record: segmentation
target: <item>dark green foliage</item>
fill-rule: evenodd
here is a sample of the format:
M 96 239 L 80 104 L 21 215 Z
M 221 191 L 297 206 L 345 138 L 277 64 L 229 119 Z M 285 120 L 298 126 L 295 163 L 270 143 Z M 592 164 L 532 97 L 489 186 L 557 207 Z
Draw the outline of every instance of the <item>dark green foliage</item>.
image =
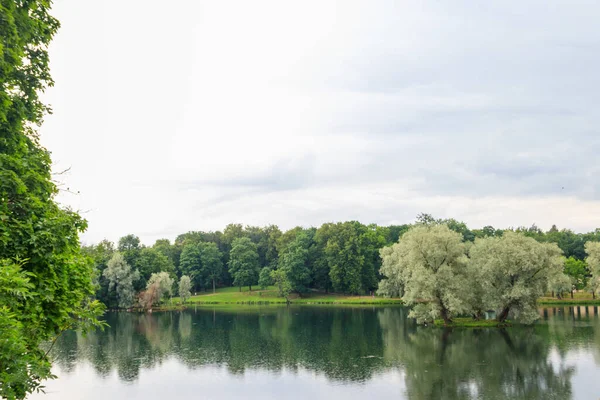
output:
M 201 272 L 201 259 L 200 246 L 195 243 L 188 243 L 183 248 L 181 255 L 179 264 L 180 268 L 180 274 L 189 276 L 192 281 L 192 286 L 194 290 L 196 290 L 203 287 L 203 282 Z
M 410 225 L 406 224 L 402 225 L 391 225 L 387 227 L 378 227 L 382 229 L 386 240 L 386 245 L 390 245 L 398 242 L 399 238 L 410 228 Z
M 53 84 L 49 71 L 47 47 L 59 26 L 58 21 L 49 15 L 49 1 L 25 1 L 1 0 L 0 5 L 0 137 L 0 260 L 2 277 L 0 281 L 0 335 L 2 339 L 0 361 L 0 396 L 8 398 L 21 398 L 39 388 L 42 380 L 50 376 L 50 365 L 45 354 L 38 349 L 42 341 L 51 340 L 65 330 L 78 324 L 86 328 L 97 324 L 96 316 L 101 312 L 100 304 L 90 299 L 94 292 L 93 282 L 94 270 L 89 258 L 81 253 L 78 234 L 86 229 L 86 222 L 74 211 L 60 207 L 53 199 L 59 190 L 51 177 L 51 161 L 49 152 L 40 145 L 35 129 L 50 109 L 39 100 L 39 93 Z
M 158 239 L 153 246 L 154 249 L 158 251 L 169 259 L 175 268 L 176 272 L 178 270 L 181 251 L 181 246 L 172 245 L 168 239 Z
M 417 216 L 417 223 L 426 225 L 437 224 L 444 224 L 448 226 L 448 228 L 463 235 L 463 241 L 474 241 L 475 237 L 476 237 L 475 233 L 470 230 L 464 222 L 458 221 L 452 218 L 448 219 L 437 219 L 429 214 L 422 213 Z
M 215 290 L 216 284 L 220 277 L 223 270 L 222 255 L 215 243 L 209 242 L 204 242 L 199 244 L 200 254 L 201 274 L 207 287 L 212 284 L 213 291 Z
M 118 244 L 117 248 L 118 252 L 122 254 L 126 261 L 128 265 L 132 267 L 136 267 L 138 265 L 138 261 L 142 247 L 140 243 L 140 239 L 136 235 L 130 234 L 120 238 Z
M 169 258 L 162 253 L 151 247 L 144 247 L 139 251 L 134 269 L 138 270 L 140 274 L 139 285 L 141 288 L 145 288 L 148 281 L 153 273 L 166 272 L 175 280 L 175 267 Z
M 273 284 L 273 280 L 271 276 L 271 272 L 274 271 L 269 267 L 263 267 L 260 272 L 259 275 L 259 279 L 258 283 L 261 289 L 265 289 Z
M 586 265 L 585 261 L 577 259 L 573 257 L 568 257 L 565 261 L 564 273 L 571 278 L 573 284 L 577 290 L 583 290 L 587 285 L 589 272 Z
M 329 275 L 334 291 L 344 293 L 357 294 L 363 292 L 363 285 L 361 279 L 364 274 L 363 267 L 365 262 L 365 258 L 361 251 L 359 234 L 356 229 L 356 222 L 345 222 L 337 224 L 333 227 L 333 232 L 325 247 L 324 253 L 329 267 Z
M 364 291 L 374 291 L 377 287 L 380 279 L 379 272 L 381 265 L 381 260 L 379 250 L 386 245 L 385 232 L 374 224 L 367 226 L 357 223 L 356 224 L 360 237 L 360 252 L 363 257 L 363 265 L 361 273 L 361 289 Z
M 104 271 L 107 267 L 108 262 L 112 257 L 115 251 L 114 244 L 106 239 L 95 245 L 82 247 L 82 252 L 92 259 L 95 267 L 94 279 L 96 295 L 97 299 L 109 307 L 117 307 L 117 299 L 115 295 L 109 291 L 109 282 L 103 274 Z
M 234 280 L 234 285 L 239 286 L 241 291 L 241 286 L 249 286 L 251 291 L 251 286 L 257 283 L 260 268 L 257 247 L 248 237 L 241 237 L 233 240 L 229 260 L 229 270 Z
M 279 269 L 286 274 L 291 286 L 291 290 L 300 293 L 306 292 L 310 283 L 311 278 L 310 269 L 310 251 L 313 235 L 312 231 L 303 230 L 298 232 L 296 236 L 290 243 L 286 245 L 279 258 Z
M 497 237 L 502 236 L 504 230 L 496 229 L 492 226 L 488 225 L 479 230 L 476 230 L 478 229 L 472 231 L 474 235 L 476 238 L 493 237 Z

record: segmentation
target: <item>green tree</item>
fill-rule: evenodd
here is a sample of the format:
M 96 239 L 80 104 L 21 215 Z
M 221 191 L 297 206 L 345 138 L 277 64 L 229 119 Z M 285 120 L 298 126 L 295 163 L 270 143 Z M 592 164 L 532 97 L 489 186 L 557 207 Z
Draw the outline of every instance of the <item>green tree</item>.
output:
M 491 236 L 492 237 L 496 236 L 500 236 L 503 234 L 503 230 L 497 229 L 496 229 L 492 226 L 488 225 L 479 230 L 473 230 L 473 233 L 475 237 L 480 238 Z
M 385 231 L 381 228 L 374 224 L 365 226 L 357 222 L 355 227 L 359 232 L 360 248 L 360 252 L 364 260 L 361 273 L 361 282 L 362 290 L 366 290 L 370 291 L 376 289 L 378 285 L 378 273 L 381 267 L 380 249 L 386 245 L 385 235 Z
M 229 270 L 234 280 L 234 284 L 240 288 L 240 292 L 242 286 L 248 285 L 251 292 L 251 285 L 256 283 L 258 279 L 259 269 L 258 254 L 256 245 L 247 237 L 236 238 L 232 243 L 232 246 L 229 258 Z
M 585 241 L 583 236 L 575 233 L 573 231 L 564 229 L 559 231 L 554 225 L 554 228 L 547 232 L 543 237 L 542 241 L 556 243 L 563 252 L 566 257 L 574 257 L 575 259 L 582 260 L 585 258 Z
M 184 305 L 191 296 L 191 280 L 189 276 L 185 275 L 183 275 L 180 279 L 178 287 L 179 296 L 183 304 L 184 302 Z
M 334 290 L 338 292 L 357 294 L 363 291 L 362 280 L 362 274 L 364 261 L 364 257 L 361 253 L 359 236 L 352 222 L 347 222 L 338 224 L 332 227 L 332 233 L 325 247 L 324 252 L 329 268 L 329 276 Z
M 277 243 L 282 234 L 281 230 L 279 229 L 277 225 L 270 225 L 264 228 L 266 236 L 265 251 L 265 266 L 269 266 L 272 268 L 276 266 L 278 262 L 279 256 L 277 249 Z
M 169 239 L 158 239 L 152 247 L 159 252 L 168 258 L 174 266 L 176 271 L 178 271 L 179 264 L 179 260 L 181 252 L 182 247 L 170 243 Z
M 182 275 L 188 275 L 192 280 L 194 289 L 205 286 L 202 280 L 201 267 L 201 255 L 200 246 L 195 243 L 189 243 L 184 245 L 180 259 L 180 271 Z
M 19 284 L 22 294 L 1 305 L 0 337 L 3 343 L 0 368 L 0 396 L 20 399 L 39 388 L 42 380 L 51 376 L 49 358 L 38 348 L 41 342 L 53 339 L 65 329 L 80 326 L 86 328 L 97 323 L 96 317 L 101 311 L 100 303 L 91 301 L 94 291 L 92 279 L 94 267 L 89 258 L 82 255 L 78 235 L 86 229 L 87 224 L 76 212 L 59 206 L 54 199 L 59 190 L 52 177 L 50 152 L 40 145 L 37 129 L 51 108 L 41 102 L 39 94 L 53 84 L 49 69 L 48 46 L 60 23 L 49 14 L 50 2 L 39 0 L 23 1 L 5 0 L 0 3 L 0 256 L 2 273 L 7 275 L 1 285 Z M 9 293 L 18 287 L 0 287 L 0 292 Z M 18 265 L 5 270 L 6 265 Z
M 385 237 L 386 243 L 388 246 L 398 242 L 398 241 L 403 234 L 410 229 L 410 225 L 405 224 L 403 225 L 391 225 L 384 228 Z
M 279 264 L 279 270 L 283 271 L 287 276 L 293 291 L 300 293 L 307 292 L 310 281 L 309 249 L 311 245 L 311 236 L 307 231 L 303 230 L 297 234 L 295 239 L 288 244 L 280 255 Z
M 115 251 L 114 244 L 106 239 L 100 242 L 96 245 L 88 246 L 82 246 L 82 253 L 91 258 L 95 267 L 94 277 L 95 297 L 101 302 L 106 305 L 113 303 L 115 303 L 116 299 L 111 297 L 108 287 L 109 287 L 109 282 L 103 275 L 104 270 L 107 268 L 108 262 L 112 257 Z
M 327 293 L 332 288 L 330 276 L 330 270 L 329 261 L 325 250 L 328 242 L 336 229 L 336 225 L 332 223 L 325 223 L 318 228 L 314 236 L 314 259 L 311 268 L 312 281 L 315 288 L 325 290 Z
M 212 282 L 213 294 L 216 290 L 216 282 L 221 275 L 223 270 L 222 255 L 215 243 L 209 242 L 199 244 L 201 271 L 202 275 Z
M 279 255 L 281 255 L 286 249 L 289 244 L 294 241 L 299 232 L 303 231 L 303 227 L 297 226 L 283 233 L 280 236 L 277 241 L 276 248 Z
M 135 267 L 137 263 L 137 259 L 142 248 L 139 237 L 132 234 L 130 234 L 120 238 L 118 243 L 117 250 L 122 254 L 126 261 L 130 266 Z
M 522 233 L 505 232 L 502 237 L 489 237 L 476 240 L 469 252 L 471 262 L 482 270 L 482 281 L 486 306 L 496 310 L 498 320 L 502 322 L 512 315 L 517 319 L 525 323 L 529 323 L 539 318 L 536 301 L 551 285 L 552 279 L 557 279 L 562 274 L 564 263 L 561 255 L 561 251 L 555 244 L 545 243 L 540 243 Z
M 287 303 L 289 304 L 289 296 L 292 290 L 292 286 L 288 278 L 288 276 L 284 271 L 280 270 L 271 271 L 271 278 L 277 288 L 279 296 L 285 298 Z
M 123 255 L 117 252 L 113 256 L 109 261 L 108 265 L 103 274 L 109 281 L 109 291 L 115 291 L 118 302 L 118 307 L 123 308 L 129 308 L 133 306 L 135 297 L 134 282 L 139 279 L 139 272 L 136 270 L 132 271 L 131 267 L 127 263 L 124 258 Z
M 588 273 L 587 267 L 585 261 L 576 259 L 572 256 L 565 260 L 564 269 L 565 274 L 570 277 L 572 285 L 575 289 L 580 290 L 584 289 L 587 285 L 588 277 L 589 271 Z M 573 298 L 573 293 L 571 289 L 570 291 Z
M 148 282 L 152 274 L 161 272 L 165 272 L 169 274 L 173 277 L 175 276 L 175 267 L 169 258 L 154 248 L 144 247 L 139 252 L 137 259 L 137 263 L 135 267 L 137 268 L 140 274 L 140 279 L 142 287 Z
M 268 286 L 273 285 L 273 281 L 271 277 L 271 273 L 273 270 L 269 267 L 263 267 L 260 272 L 259 275 L 259 279 L 258 283 L 261 289 L 267 289 Z

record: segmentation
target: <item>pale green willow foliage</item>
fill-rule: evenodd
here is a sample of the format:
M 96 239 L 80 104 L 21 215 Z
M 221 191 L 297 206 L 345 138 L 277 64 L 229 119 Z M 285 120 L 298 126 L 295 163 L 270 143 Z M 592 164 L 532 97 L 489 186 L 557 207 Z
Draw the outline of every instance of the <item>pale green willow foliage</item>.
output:
M 139 274 L 138 270 L 132 271 L 130 267 L 125 260 L 122 254 L 116 252 L 108 262 L 103 274 L 109 281 L 109 290 L 111 291 L 116 290 L 118 301 L 118 306 L 121 308 L 130 308 L 134 303 L 135 295 L 135 291 L 132 284 L 139 279 Z
M 401 250 L 398 243 L 391 246 L 380 248 L 380 255 L 382 262 L 380 273 L 385 277 L 380 281 L 377 294 L 388 297 L 401 297 L 404 293 L 404 284 L 402 278 L 401 265 L 400 261 L 401 259 L 400 254 Z
M 483 270 L 477 265 L 469 260 L 466 267 L 466 272 L 464 282 L 462 295 L 465 302 L 468 314 L 477 319 L 483 318 L 485 311 L 490 307 L 486 307 L 485 300 L 485 291 L 483 283 L 484 277 Z M 473 244 L 469 242 L 466 243 L 467 249 L 467 254 L 470 253 Z
M 469 311 L 464 300 L 465 290 L 465 273 L 467 261 L 465 254 L 465 246 L 462 235 L 449 229 L 446 225 L 422 225 L 416 226 L 405 233 L 399 243 L 393 246 L 391 252 L 385 251 L 386 266 L 382 272 L 392 284 L 399 285 L 402 281 L 404 285 L 403 301 L 408 305 L 414 305 L 409 316 L 417 319 L 418 324 L 441 317 L 448 323 L 453 316 Z
M 543 295 L 551 281 L 562 274 L 564 263 L 561 251 L 555 243 L 540 243 L 519 233 L 505 232 L 502 237 L 489 237 L 476 240 L 469 252 L 471 263 L 481 271 L 481 284 L 483 288 L 483 301 L 486 307 L 496 310 L 499 321 L 503 321 L 509 316 L 524 323 L 530 323 L 539 318 L 536 302 L 537 298 Z
M 189 276 L 185 275 L 182 275 L 179 282 L 179 286 L 178 290 L 180 299 L 181 299 L 182 303 L 186 303 L 187 301 L 191 296 L 191 280 Z
M 563 293 L 571 291 L 573 287 L 573 283 L 571 278 L 563 273 L 550 277 L 549 282 L 548 290 L 555 292 L 559 297 Z
M 585 245 L 585 250 L 588 255 L 586 259 L 587 264 L 592 276 L 589 281 L 589 286 L 592 291 L 600 295 L 600 242 L 587 242 Z
M 154 285 L 157 285 L 159 289 L 159 299 L 165 300 L 169 298 L 172 294 L 172 290 L 174 281 L 171 277 L 168 272 L 161 272 L 157 273 L 153 273 L 147 283 L 147 289 Z

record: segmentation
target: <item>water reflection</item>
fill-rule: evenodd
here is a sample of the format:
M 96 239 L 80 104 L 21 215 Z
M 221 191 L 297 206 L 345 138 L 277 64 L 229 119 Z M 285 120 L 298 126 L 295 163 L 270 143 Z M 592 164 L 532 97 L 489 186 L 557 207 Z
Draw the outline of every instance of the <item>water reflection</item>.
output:
M 493 329 L 462 329 L 448 330 L 418 327 L 406 317 L 408 310 L 398 307 L 380 308 L 265 307 L 232 311 L 200 308 L 192 311 L 148 314 L 112 313 L 106 316 L 110 328 L 84 337 L 74 332 L 67 332 L 57 343 L 53 355 L 62 374 L 72 372 L 78 364 L 90 363 L 99 377 L 107 377 L 115 370 L 122 382 L 136 382 L 142 370 L 164 365 L 170 359 L 192 370 L 213 366 L 225 366 L 230 375 L 242 376 L 249 371 L 291 371 L 308 370 L 325 376 L 328 381 L 343 384 L 367 384 L 375 377 L 391 371 L 402 377 L 404 397 L 411 399 L 531 399 L 574 398 L 572 379 L 577 367 L 576 362 L 567 363 L 568 354 L 577 351 L 594 354 L 597 368 L 600 358 L 600 326 L 597 307 L 541 309 L 542 322 L 532 327 L 515 327 L 503 330 Z

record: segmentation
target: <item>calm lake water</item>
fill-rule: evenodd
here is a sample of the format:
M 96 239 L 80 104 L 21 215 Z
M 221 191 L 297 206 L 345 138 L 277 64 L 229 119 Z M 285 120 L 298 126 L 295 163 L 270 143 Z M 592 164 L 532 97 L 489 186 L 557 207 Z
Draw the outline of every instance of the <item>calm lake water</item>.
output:
M 194 310 L 148 314 L 112 313 L 105 316 L 111 328 L 85 336 L 69 331 L 57 342 L 53 350 L 57 380 L 47 382 L 47 393 L 32 395 L 32 399 L 60 399 L 65 400 L 98 399 L 247 399 L 433 399 L 600 399 L 600 320 L 597 307 L 573 307 L 539 309 L 543 319 L 532 327 L 515 327 L 507 329 L 455 329 L 451 331 L 437 328 L 417 327 L 402 307 L 335 308 L 325 307 L 270 307 L 235 310 L 198 308 Z

